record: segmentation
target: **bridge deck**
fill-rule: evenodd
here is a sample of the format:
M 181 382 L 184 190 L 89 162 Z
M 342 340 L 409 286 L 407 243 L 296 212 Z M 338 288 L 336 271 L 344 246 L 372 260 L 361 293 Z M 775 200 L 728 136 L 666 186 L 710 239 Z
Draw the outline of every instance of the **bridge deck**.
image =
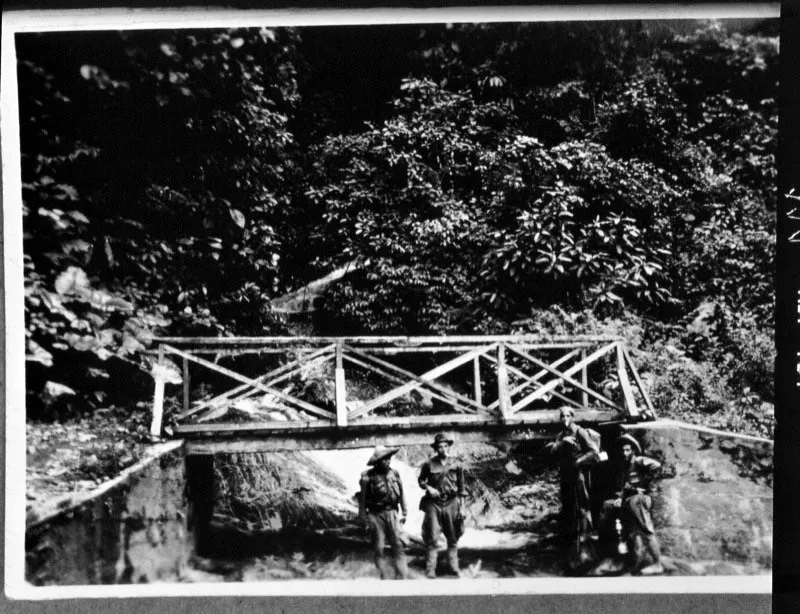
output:
M 454 434 L 460 442 L 487 442 L 524 441 L 552 437 L 558 425 L 558 411 L 541 411 L 534 415 L 505 420 L 466 416 L 448 417 L 439 421 L 425 416 L 401 418 L 374 418 L 350 424 L 344 429 L 323 421 L 309 422 L 302 426 L 290 423 L 248 423 L 244 425 L 195 425 L 179 426 L 174 429 L 175 435 L 186 438 L 187 454 L 202 455 L 221 453 L 263 452 L 285 450 L 338 449 L 370 447 L 379 444 L 398 446 L 430 443 L 433 433 L 444 430 Z M 615 411 L 576 411 L 576 417 L 581 423 L 594 425 L 621 422 L 620 416 Z

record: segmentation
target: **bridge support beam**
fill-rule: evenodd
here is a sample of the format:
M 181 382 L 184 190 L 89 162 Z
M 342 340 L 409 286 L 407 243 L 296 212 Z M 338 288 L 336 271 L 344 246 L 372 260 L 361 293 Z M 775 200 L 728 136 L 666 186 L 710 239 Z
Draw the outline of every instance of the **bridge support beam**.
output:
M 561 425 L 556 421 L 558 412 L 537 411 L 535 416 L 522 417 L 513 416 L 503 420 L 488 420 L 474 416 L 461 416 L 456 419 L 436 420 L 432 417 L 388 418 L 349 423 L 346 430 L 332 424 L 304 428 L 272 426 L 260 428 L 225 428 L 221 425 L 209 425 L 177 428 L 177 435 L 185 438 L 185 451 L 187 455 L 211 455 L 219 453 L 252 453 L 294 450 L 346 449 L 371 447 L 380 444 L 395 446 L 430 444 L 435 432 L 443 430 L 453 433 L 458 442 L 505 442 L 552 438 Z M 575 419 L 584 424 L 597 425 L 601 423 L 620 422 L 621 418 L 617 412 L 585 411 L 578 410 Z

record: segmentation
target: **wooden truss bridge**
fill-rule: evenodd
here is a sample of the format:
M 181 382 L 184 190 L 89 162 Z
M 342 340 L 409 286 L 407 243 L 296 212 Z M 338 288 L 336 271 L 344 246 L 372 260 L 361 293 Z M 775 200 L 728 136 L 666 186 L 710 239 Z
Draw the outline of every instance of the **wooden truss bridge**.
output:
M 304 337 L 156 338 L 159 369 L 154 370 L 156 380 L 152 432 L 160 436 L 163 422 L 169 422 L 167 432 L 185 440 L 188 455 L 237 452 L 368 447 L 381 443 L 396 445 L 428 443 L 436 431 L 450 430 L 462 441 L 509 441 L 551 436 L 559 427 L 558 408 L 572 406 L 577 422 L 596 425 L 655 419 L 655 412 L 642 380 L 620 338 L 594 337 L 546 338 L 529 336 L 442 336 L 438 337 Z M 213 396 L 192 400 L 192 370 L 196 379 L 227 380 L 235 385 Z M 324 394 L 310 397 L 296 382 L 307 381 L 311 372 Z M 173 411 L 164 417 L 166 382 L 183 384 L 170 399 Z M 252 411 L 227 412 L 247 405 Z

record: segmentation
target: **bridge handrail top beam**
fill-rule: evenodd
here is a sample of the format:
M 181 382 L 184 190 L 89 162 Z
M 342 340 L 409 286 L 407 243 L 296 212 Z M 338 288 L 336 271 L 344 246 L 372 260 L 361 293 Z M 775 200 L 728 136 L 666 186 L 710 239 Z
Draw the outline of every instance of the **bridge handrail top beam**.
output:
M 219 337 L 184 337 L 166 336 L 153 338 L 153 343 L 189 346 L 213 346 L 260 345 L 266 346 L 327 344 L 341 342 L 353 345 L 372 344 L 433 345 L 439 344 L 476 343 L 573 343 L 578 344 L 623 342 L 622 336 L 560 335 L 465 335 L 443 336 L 339 336 L 335 337 L 279 336 Z

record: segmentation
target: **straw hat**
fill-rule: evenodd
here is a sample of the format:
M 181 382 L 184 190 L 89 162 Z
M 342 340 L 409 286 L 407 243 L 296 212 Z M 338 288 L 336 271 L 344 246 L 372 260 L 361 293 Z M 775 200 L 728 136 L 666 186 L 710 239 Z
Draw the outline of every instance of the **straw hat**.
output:
M 391 448 L 381 445 L 377 445 L 372 455 L 366 464 L 371 465 L 375 465 L 379 461 L 384 458 L 390 457 L 399 451 L 397 448 Z
M 615 447 L 621 448 L 622 446 L 627 444 L 632 446 L 637 453 L 641 454 L 642 451 L 641 446 L 637 440 L 631 435 L 626 433 L 618 437 L 615 441 Z

